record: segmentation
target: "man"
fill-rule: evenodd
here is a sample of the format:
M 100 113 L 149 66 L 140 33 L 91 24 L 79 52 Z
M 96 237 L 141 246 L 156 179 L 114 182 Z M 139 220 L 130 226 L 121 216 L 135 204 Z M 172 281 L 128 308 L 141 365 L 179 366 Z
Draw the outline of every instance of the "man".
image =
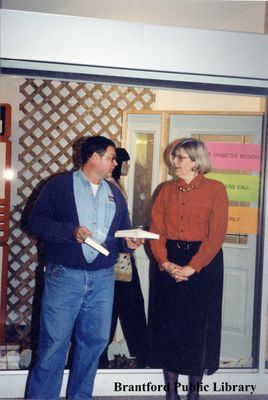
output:
M 37 361 L 28 378 L 26 393 L 27 399 L 59 399 L 64 368 L 72 334 L 74 334 L 74 350 L 67 390 L 67 398 L 72 400 L 92 399 L 93 386 L 99 359 L 109 339 L 114 287 L 113 268 L 119 252 L 137 248 L 141 241 L 114 239 L 115 230 L 130 228 L 130 224 L 126 202 L 120 190 L 104 179 L 110 177 L 117 163 L 114 142 L 104 137 L 97 136 L 87 138 L 81 148 L 81 157 L 82 167 L 78 171 L 65 173 L 53 178 L 45 185 L 36 201 L 29 220 L 29 230 L 38 238 L 45 242 L 47 265 L 40 324 L 40 336 Z M 107 257 L 83 242 L 87 236 L 104 245 L 110 253 Z

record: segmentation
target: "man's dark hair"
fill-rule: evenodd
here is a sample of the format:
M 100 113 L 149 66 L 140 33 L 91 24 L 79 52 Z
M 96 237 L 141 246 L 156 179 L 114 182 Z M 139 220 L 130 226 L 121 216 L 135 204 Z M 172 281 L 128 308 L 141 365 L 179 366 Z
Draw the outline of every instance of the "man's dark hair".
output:
M 87 138 L 86 138 L 84 142 L 82 143 L 81 148 L 81 152 L 80 156 L 82 165 L 84 165 L 95 152 L 100 154 L 106 152 L 107 147 L 111 146 L 115 148 L 116 147 L 114 143 L 114 142 L 107 138 L 102 136 L 91 136 Z

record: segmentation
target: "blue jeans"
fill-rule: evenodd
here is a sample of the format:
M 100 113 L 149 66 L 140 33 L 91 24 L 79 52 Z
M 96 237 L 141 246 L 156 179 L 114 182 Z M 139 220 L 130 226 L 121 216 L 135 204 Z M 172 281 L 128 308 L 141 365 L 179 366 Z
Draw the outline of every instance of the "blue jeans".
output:
M 70 269 L 61 265 L 50 264 L 47 268 L 40 323 L 40 335 L 37 362 L 29 375 L 26 392 L 26 399 L 59 399 L 63 376 L 64 368 L 72 334 L 74 330 L 74 350 L 72 364 L 70 371 L 67 392 L 67 399 L 74 400 L 88 400 L 92 399 L 93 386 L 100 356 L 108 342 L 110 330 L 114 287 L 114 272 L 113 268 L 90 271 Z

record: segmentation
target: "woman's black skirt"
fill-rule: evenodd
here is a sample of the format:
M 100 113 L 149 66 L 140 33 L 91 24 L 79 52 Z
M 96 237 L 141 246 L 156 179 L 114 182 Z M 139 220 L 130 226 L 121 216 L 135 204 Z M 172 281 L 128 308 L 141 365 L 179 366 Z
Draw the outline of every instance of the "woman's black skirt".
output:
M 178 283 L 166 272 L 157 271 L 156 284 L 157 317 L 158 323 L 154 333 L 154 352 L 156 352 L 162 368 L 175 372 L 179 374 L 202 376 L 205 370 L 207 374 L 212 374 L 218 369 L 220 352 L 222 295 L 223 283 L 223 254 L 221 249 L 212 261 L 198 273 L 194 273 L 187 281 Z M 200 246 L 200 242 L 185 242 L 168 240 L 166 245 L 169 260 L 182 266 L 187 265 Z

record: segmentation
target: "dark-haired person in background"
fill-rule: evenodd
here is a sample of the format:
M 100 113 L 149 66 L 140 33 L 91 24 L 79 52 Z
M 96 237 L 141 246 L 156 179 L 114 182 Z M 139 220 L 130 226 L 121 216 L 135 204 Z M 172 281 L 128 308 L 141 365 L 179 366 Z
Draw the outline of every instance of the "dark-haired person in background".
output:
M 149 364 L 149 359 L 148 330 L 146 320 L 143 295 L 141 289 L 139 277 L 134 257 L 131 254 L 130 259 L 132 271 L 132 277 L 131 281 L 126 281 L 116 280 L 115 285 L 113 311 L 110 338 L 109 344 L 113 341 L 118 319 L 119 318 L 128 348 L 131 357 L 135 357 L 134 363 L 137 368 L 143 368 Z M 108 179 L 119 187 L 126 198 L 125 189 L 120 176 L 127 176 L 129 168 L 128 162 L 130 159 L 128 152 L 123 148 L 116 148 L 117 165 L 112 172 L 112 179 Z M 99 367 L 103 368 L 108 366 L 107 348 L 101 357 Z
M 223 279 L 223 254 L 221 248 L 226 234 L 228 218 L 228 200 L 225 186 L 219 181 L 208 179 L 204 176 L 210 169 L 210 161 L 205 144 L 200 140 L 188 138 L 182 138 L 172 149 L 171 156 L 176 175 L 178 179 L 164 183 L 153 205 L 151 230 L 160 234 L 160 240 L 151 242 L 152 251 L 159 265 L 160 270 L 157 277 L 157 297 L 159 306 L 158 331 L 156 350 L 164 371 L 164 377 L 169 389 L 166 396 L 168 400 L 175 400 L 179 399 L 176 386 L 179 374 L 189 375 L 189 389 L 187 400 L 199 400 L 199 387 L 205 370 L 209 374 L 215 373 L 219 366 L 221 330 L 221 314 Z
M 104 137 L 94 136 L 86 139 L 81 146 L 81 158 L 82 166 L 79 170 L 61 174 L 46 183 L 35 203 L 29 219 L 28 230 L 37 238 L 45 243 L 46 260 L 47 264 L 41 314 L 40 333 L 37 361 L 30 372 L 26 389 L 26 399 L 59 399 L 64 368 L 72 334 L 74 333 L 74 349 L 67 390 L 67 398 L 73 400 L 92 399 L 93 386 L 99 359 L 109 339 L 114 287 L 114 266 L 119 252 L 137 248 L 141 241 L 114 239 L 115 230 L 131 228 L 125 198 L 117 187 L 107 181 L 117 164 L 114 142 Z M 83 242 L 88 235 L 109 249 L 109 255 L 105 256 Z

